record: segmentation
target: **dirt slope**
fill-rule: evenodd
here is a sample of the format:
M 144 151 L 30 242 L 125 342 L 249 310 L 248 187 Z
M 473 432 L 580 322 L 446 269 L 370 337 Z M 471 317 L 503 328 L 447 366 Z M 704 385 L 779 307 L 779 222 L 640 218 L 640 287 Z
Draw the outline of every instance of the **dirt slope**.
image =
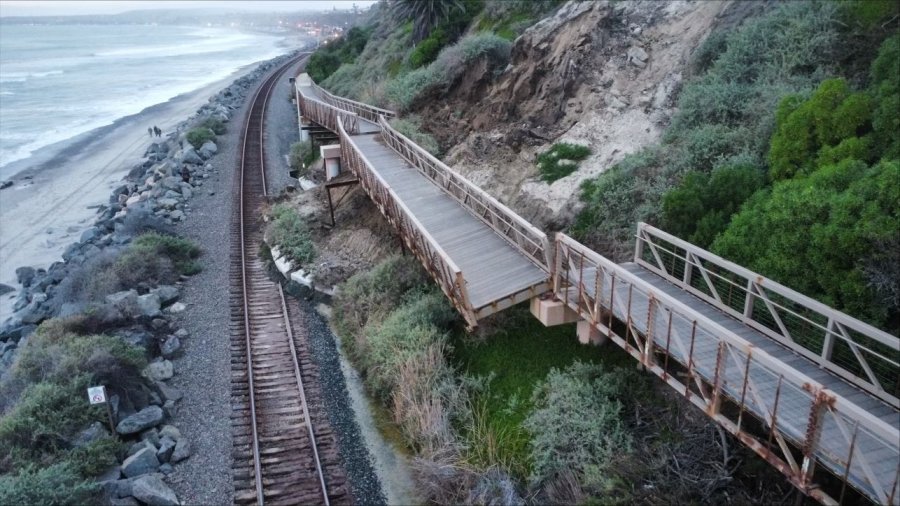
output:
M 766 6 L 767 2 L 633 0 L 629 1 L 569 2 L 516 38 L 509 67 L 493 82 L 482 67 L 473 66 L 444 100 L 427 102 L 418 112 L 428 120 L 427 128 L 446 146 L 452 146 L 444 160 L 537 224 L 551 230 L 565 227 L 577 210 L 579 184 L 611 167 L 626 155 L 658 140 L 674 110 L 676 95 L 687 74 L 692 54 L 716 25 L 736 23 Z M 538 179 L 535 157 L 558 140 L 588 145 L 594 153 L 571 175 L 549 185 Z

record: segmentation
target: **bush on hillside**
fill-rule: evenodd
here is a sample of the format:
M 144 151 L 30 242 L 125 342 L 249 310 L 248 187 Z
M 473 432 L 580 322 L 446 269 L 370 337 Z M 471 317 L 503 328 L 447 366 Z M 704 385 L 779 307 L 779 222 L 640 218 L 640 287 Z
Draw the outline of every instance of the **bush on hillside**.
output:
M 199 126 L 188 131 L 185 138 L 195 149 L 199 149 L 206 141 L 214 141 L 216 137 L 215 131 L 205 126 Z
M 214 134 L 219 135 L 226 133 L 226 127 L 225 123 L 221 120 L 217 118 L 208 118 L 198 126 L 211 130 Z
M 340 335 L 344 338 L 342 342 L 351 358 L 359 359 L 368 351 L 361 331 L 370 321 L 377 322 L 383 320 L 405 295 L 409 291 L 427 283 L 427 276 L 418 261 L 412 257 L 395 255 L 387 258 L 368 271 L 357 273 L 342 284 L 333 302 L 334 321 Z
M 46 466 L 37 465 L 28 467 L 15 474 L 5 475 L 0 475 L 0 504 L 33 505 L 39 505 L 90 504 L 96 500 L 96 494 L 100 487 L 99 484 L 80 476 L 71 463 L 67 462 Z
M 828 3 L 797 2 L 785 4 L 725 35 L 725 42 L 714 39 L 706 50 L 698 53 L 698 57 L 712 61 L 697 61 L 695 65 L 706 72 L 685 84 L 678 100 L 678 108 L 660 146 L 650 147 L 628 156 L 613 169 L 585 184 L 582 199 L 586 205 L 577 217 L 573 232 L 592 246 L 617 259 L 627 256 L 631 250 L 632 234 L 638 220 L 652 221 L 661 215 L 662 195 L 679 184 L 685 173 L 692 171 L 708 173 L 721 166 L 733 165 L 735 160 L 759 167 L 764 166 L 774 125 L 774 113 L 781 98 L 788 93 L 805 93 L 824 77 L 834 72 L 835 62 L 844 60 L 841 51 L 849 51 L 842 42 L 838 6 Z
M 289 157 L 291 169 L 296 172 L 299 176 L 303 176 L 307 175 L 312 164 L 319 159 L 320 153 L 318 149 L 316 149 L 311 140 L 307 141 L 303 141 L 292 144 Z
M 315 82 L 321 83 L 335 72 L 343 63 L 353 63 L 365 47 L 371 35 L 371 29 L 353 27 L 342 37 L 333 41 L 323 43 L 309 58 L 305 67 L 306 71 Z
M 272 220 L 267 229 L 267 234 L 270 242 L 279 248 L 280 252 L 299 265 L 307 265 L 314 260 L 316 253 L 308 227 L 294 208 L 286 204 L 278 204 L 271 211 Z
M 745 205 L 712 246 L 713 251 L 741 265 L 770 277 L 823 303 L 854 315 L 885 329 L 898 312 L 897 300 L 886 303 L 878 296 L 864 267 L 868 258 L 883 245 L 896 243 L 900 224 L 900 164 L 896 161 L 883 161 L 873 166 L 857 160 L 848 159 L 836 164 L 819 168 L 808 176 L 779 182 L 771 190 L 757 193 Z
M 728 226 L 732 215 L 738 211 L 739 205 L 766 184 L 764 169 L 748 163 L 717 167 L 709 174 L 697 171 L 686 173 L 679 186 L 664 194 L 662 205 L 662 222 L 665 230 L 692 243 L 705 247 L 711 244 L 720 233 Z
M 177 281 L 179 275 L 194 275 L 202 269 L 196 259 L 200 254 L 200 249 L 190 241 L 174 236 L 152 232 L 138 236 L 116 261 L 114 269 L 122 289 L 132 288 L 141 283 L 147 283 L 153 286 L 163 284 L 171 284 Z
M 420 116 L 413 115 L 400 118 L 394 118 L 389 121 L 393 128 L 436 157 L 440 157 L 440 147 L 436 139 L 422 129 Z
M 553 369 L 542 384 L 536 388 L 533 396 L 534 410 L 524 422 L 524 427 L 532 433 L 531 449 L 533 468 L 530 480 L 535 485 L 546 484 L 571 471 L 583 490 L 590 496 L 604 496 L 617 486 L 615 464 L 620 456 L 631 450 L 632 437 L 623 422 L 623 404 L 619 399 L 629 395 L 631 376 L 619 371 L 607 371 L 600 365 L 575 362 L 563 371 Z
M 551 148 L 538 155 L 537 160 L 538 168 L 541 175 L 541 179 L 546 182 L 551 183 L 572 173 L 577 169 L 578 163 L 588 157 L 591 152 L 589 147 L 563 142 L 559 142 L 554 144 Z
M 404 110 L 409 109 L 415 100 L 432 90 L 437 90 L 442 93 L 447 91 L 476 59 L 486 58 L 492 72 L 502 71 L 509 60 L 511 45 L 509 41 L 490 33 L 480 33 L 465 37 L 457 43 L 442 50 L 435 61 L 425 67 L 403 74 L 388 82 L 385 92 L 388 99 Z

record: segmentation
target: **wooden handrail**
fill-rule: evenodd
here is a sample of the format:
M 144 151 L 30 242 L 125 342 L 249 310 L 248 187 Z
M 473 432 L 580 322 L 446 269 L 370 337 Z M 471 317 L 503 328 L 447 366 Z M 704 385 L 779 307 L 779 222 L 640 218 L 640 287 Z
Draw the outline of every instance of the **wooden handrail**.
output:
M 468 293 L 467 284 L 461 270 L 377 171 L 344 128 L 341 118 L 337 118 L 337 124 L 344 157 L 370 196 L 389 221 L 400 229 L 401 235 L 412 251 L 422 262 L 471 327 L 477 326 L 477 320 Z
M 350 110 L 367 120 L 377 122 L 379 116 L 383 115 L 387 117 L 396 117 L 396 113 L 392 111 L 342 97 L 333 94 L 313 82 L 312 86 L 322 97 L 325 102 L 331 105 Z
M 896 383 L 900 370 L 900 339 L 810 298 L 774 281 L 645 223 L 639 223 L 635 251 L 635 262 L 710 303 L 717 308 L 889 403 L 896 408 L 900 407 Z M 832 352 L 835 343 L 843 343 L 850 351 L 840 357 L 844 364 L 837 363 Z M 737 297 L 727 297 L 721 291 L 727 288 L 729 294 L 738 293 Z M 883 377 L 886 368 L 894 377 Z M 853 365 L 857 372 L 846 369 L 848 364 Z M 861 342 L 854 334 L 866 339 L 869 343 Z M 740 311 L 733 306 L 732 301 L 738 302 Z M 776 294 L 781 300 L 774 299 L 769 294 Z M 882 351 L 872 349 L 880 344 Z
M 549 272 L 552 261 L 552 249 L 546 235 L 529 222 L 426 151 L 391 126 L 382 115 L 379 120 L 383 136 L 388 145 L 424 175 L 539 266 Z
M 708 389 L 692 389 L 691 380 L 702 377 L 706 385 L 716 386 L 724 375 L 725 367 L 737 369 L 744 382 L 716 387 L 768 424 L 775 418 L 779 400 L 770 390 L 758 389 L 755 383 L 778 378 L 785 406 L 801 407 L 802 416 L 777 418 L 777 431 L 804 448 L 805 459 L 819 460 L 839 476 L 848 466 L 850 441 L 853 424 L 858 424 L 857 435 L 866 442 L 852 451 L 854 483 L 877 502 L 888 502 L 893 477 L 879 477 L 871 470 L 877 462 L 869 461 L 869 453 L 878 453 L 878 459 L 900 461 L 900 430 L 864 409 L 713 321 L 694 309 L 564 234 L 556 235 L 557 254 L 552 276 L 555 295 L 593 324 L 607 332 L 614 341 L 722 425 L 763 456 L 774 456 L 765 445 L 753 444 L 731 412 L 719 412 L 717 400 Z M 685 383 L 658 362 L 655 353 L 670 356 L 688 370 Z M 791 463 L 793 456 L 785 456 L 781 470 L 800 486 L 807 480 Z M 694 354 L 694 337 L 698 340 L 719 342 L 719 354 Z M 617 335 L 613 322 L 605 320 L 606 315 L 614 315 L 625 326 L 624 337 Z M 693 330 L 686 335 L 673 331 L 673 319 Z M 817 436 L 826 426 L 829 431 L 828 439 Z M 670 350 L 681 350 L 681 356 L 670 354 Z M 640 332 L 644 334 L 644 343 L 638 339 Z

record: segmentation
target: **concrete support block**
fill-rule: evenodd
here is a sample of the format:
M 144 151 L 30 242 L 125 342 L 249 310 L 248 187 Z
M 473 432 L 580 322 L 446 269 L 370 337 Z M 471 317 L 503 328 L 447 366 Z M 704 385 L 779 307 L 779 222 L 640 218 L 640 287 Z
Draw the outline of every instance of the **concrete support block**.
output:
M 321 156 L 324 162 L 326 178 L 326 181 L 330 180 L 340 175 L 341 171 L 340 158 L 341 154 L 340 145 L 324 145 L 320 147 Z
M 568 323 L 572 323 L 579 320 L 580 316 L 561 301 L 552 299 L 541 299 L 537 297 L 531 299 L 530 308 L 532 314 L 543 324 L 548 327 Z
M 602 345 L 608 340 L 608 336 L 602 332 L 586 320 L 582 320 L 577 323 L 577 327 L 576 329 L 579 342 L 585 344 Z

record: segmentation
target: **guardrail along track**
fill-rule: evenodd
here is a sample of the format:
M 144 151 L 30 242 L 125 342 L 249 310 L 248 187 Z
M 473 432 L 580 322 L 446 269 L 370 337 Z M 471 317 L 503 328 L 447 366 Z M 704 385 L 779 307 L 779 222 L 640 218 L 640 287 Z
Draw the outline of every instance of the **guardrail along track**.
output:
M 322 411 L 314 402 L 320 397 L 316 370 L 310 359 L 305 325 L 291 325 L 300 318 L 296 307 L 289 309 L 280 284 L 269 280 L 265 265 L 257 252 L 262 239 L 261 207 L 266 201 L 263 136 L 266 107 L 271 91 L 295 59 L 270 75 L 259 88 L 248 111 L 242 141 L 241 159 L 235 175 L 230 283 L 232 375 L 232 416 L 235 504 L 325 504 L 350 502 L 338 452 L 337 442 Z

